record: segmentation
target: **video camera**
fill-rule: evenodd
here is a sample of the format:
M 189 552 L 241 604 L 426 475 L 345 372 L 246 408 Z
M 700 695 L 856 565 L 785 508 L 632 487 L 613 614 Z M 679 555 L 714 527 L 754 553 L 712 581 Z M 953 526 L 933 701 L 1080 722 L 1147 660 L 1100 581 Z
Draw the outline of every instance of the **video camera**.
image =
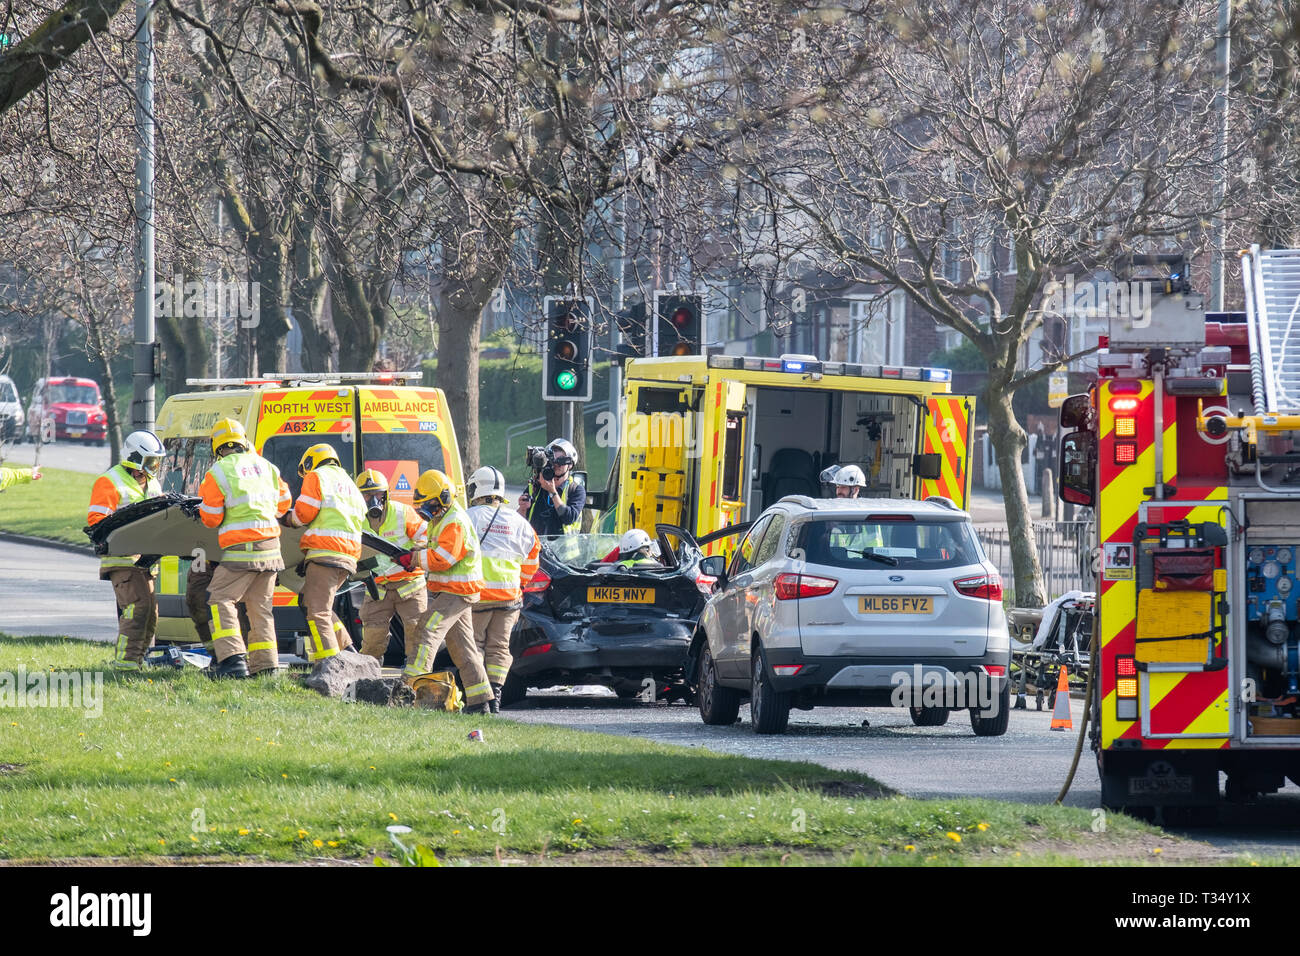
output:
M 527 446 L 526 453 L 526 462 L 535 474 L 548 481 L 554 480 L 556 476 L 552 464 L 552 457 L 548 450 L 545 446 Z

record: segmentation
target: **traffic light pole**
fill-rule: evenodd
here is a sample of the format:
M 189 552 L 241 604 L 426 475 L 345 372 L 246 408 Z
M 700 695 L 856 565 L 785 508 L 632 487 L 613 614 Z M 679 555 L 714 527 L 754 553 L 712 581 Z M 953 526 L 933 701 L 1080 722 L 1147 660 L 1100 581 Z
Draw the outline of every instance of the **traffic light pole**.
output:
M 137 234 L 137 283 L 134 302 L 134 334 L 132 428 L 136 430 L 153 430 L 155 407 L 154 240 L 154 119 L 153 115 L 154 57 L 151 5 L 150 0 L 137 0 L 136 88 L 137 98 L 136 110 L 137 140 L 135 211 Z

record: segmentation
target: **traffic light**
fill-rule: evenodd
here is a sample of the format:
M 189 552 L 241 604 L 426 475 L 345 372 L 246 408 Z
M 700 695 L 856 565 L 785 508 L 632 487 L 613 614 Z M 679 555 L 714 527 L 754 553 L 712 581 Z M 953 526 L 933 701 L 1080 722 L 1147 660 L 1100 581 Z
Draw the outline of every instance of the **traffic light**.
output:
M 543 357 L 542 398 L 548 401 L 589 401 L 592 396 L 591 356 L 592 348 L 592 302 L 590 298 L 578 299 L 562 297 L 547 297 L 544 304 L 546 319 L 546 334 Z
M 656 298 L 656 323 L 652 333 L 655 337 L 648 350 L 649 354 L 661 356 L 698 355 L 703 353 L 703 297 L 698 294 L 657 293 Z

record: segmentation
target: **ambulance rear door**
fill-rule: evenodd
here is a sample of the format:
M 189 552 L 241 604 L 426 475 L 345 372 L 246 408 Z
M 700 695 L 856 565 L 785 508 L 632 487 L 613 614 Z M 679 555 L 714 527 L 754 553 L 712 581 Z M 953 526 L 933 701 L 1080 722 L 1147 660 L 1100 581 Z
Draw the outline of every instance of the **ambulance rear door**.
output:
M 972 432 L 975 402 L 974 396 L 941 394 L 927 398 L 920 448 L 922 455 L 938 455 L 939 477 L 931 479 L 917 478 L 917 498 L 921 500 L 932 495 L 940 495 L 951 499 L 959 508 L 967 509 L 971 479 L 969 468 L 969 455 L 973 440 Z
M 703 537 L 743 520 L 748 486 L 747 469 L 750 424 L 746 398 L 747 388 L 743 382 L 721 379 L 708 381 L 697 393 L 695 443 L 692 453 L 698 463 L 694 484 L 697 492 L 694 528 L 697 537 Z M 711 542 L 703 548 L 706 554 L 727 553 L 736 546 L 734 537 Z
M 463 489 L 463 479 L 456 441 L 442 392 L 434 388 L 357 388 L 358 429 L 360 434 L 358 471 L 370 468 L 376 469 L 388 479 L 391 498 L 411 505 L 416 480 L 423 471 L 434 469 L 447 473 L 459 491 Z

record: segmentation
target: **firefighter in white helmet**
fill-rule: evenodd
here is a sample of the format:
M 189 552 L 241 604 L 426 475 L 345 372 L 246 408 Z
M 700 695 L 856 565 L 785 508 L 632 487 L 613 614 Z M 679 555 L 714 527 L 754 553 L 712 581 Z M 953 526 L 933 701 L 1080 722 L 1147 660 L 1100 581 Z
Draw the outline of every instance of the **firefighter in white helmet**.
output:
M 138 671 L 153 640 L 157 623 L 157 607 L 151 566 L 140 566 L 141 555 L 102 557 L 100 564 L 100 579 L 111 581 L 118 606 L 119 630 L 115 654 L 111 665 L 115 670 Z M 92 487 L 87 522 L 92 526 L 105 519 L 121 507 L 161 495 L 162 491 L 158 479 L 165 451 L 160 439 L 152 432 L 141 430 L 130 433 L 122 444 L 120 462 L 97 478 Z
M 504 475 L 494 467 L 483 465 L 472 474 L 467 485 L 467 496 L 470 500 L 469 517 L 479 538 L 483 578 L 483 590 L 472 614 L 475 641 L 482 656 L 494 698 L 490 705 L 493 712 L 499 712 L 503 687 L 513 661 L 510 651 L 510 636 L 522 609 L 522 586 L 533 578 L 539 567 L 540 540 L 530 523 L 507 505 Z
M 404 629 L 406 662 L 404 676 L 408 681 L 425 672 L 416 662 L 421 659 L 420 648 L 425 647 L 424 659 L 432 660 L 430 634 L 420 627 L 420 620 L 427 610 L 427 592 L 424 572 L 417 567 L 407 568 L 387 557 L 378 556 L 373 579 L 380 598 L 366 595 L 361 610 L 363 641 L 361 652 L 382 662 L 388 643 L 391 621 L 395 614 L 400 618 Z M 367 524 L 372 532 L 389 543 L 408 551 L 427 547 L 428 524 L 410 505 L 390 499 L 387 477 L 375 469 L 368 469 L 356 478 L 357 487 L 365 501 Z
M 633 567 L 660 566 L 660 562 L 655 557 L 656 546 L 647 532 L 641 529 L 631 529 L 620 538 L 619 549 L 619 557 L 616 565 L 623 567 Z
M 854 498 L 859 497 L 862 489 L 866 486 L 865 475 L 859 466 L 852 464 L 839 466 L 830 482 L 835 486 L 835 498 Z
M 546 445 L 543 462 L 533 464 L 534 473 L 520 498 L 519 510 L 540 536 L 554 536 L 577 533 L 580 529 L 582 512 L 586 502 L 586 488 L 579 482 L 574 480 L 570 472 L 578 464 L 576 447 L 565 438 L 556 438 Z

